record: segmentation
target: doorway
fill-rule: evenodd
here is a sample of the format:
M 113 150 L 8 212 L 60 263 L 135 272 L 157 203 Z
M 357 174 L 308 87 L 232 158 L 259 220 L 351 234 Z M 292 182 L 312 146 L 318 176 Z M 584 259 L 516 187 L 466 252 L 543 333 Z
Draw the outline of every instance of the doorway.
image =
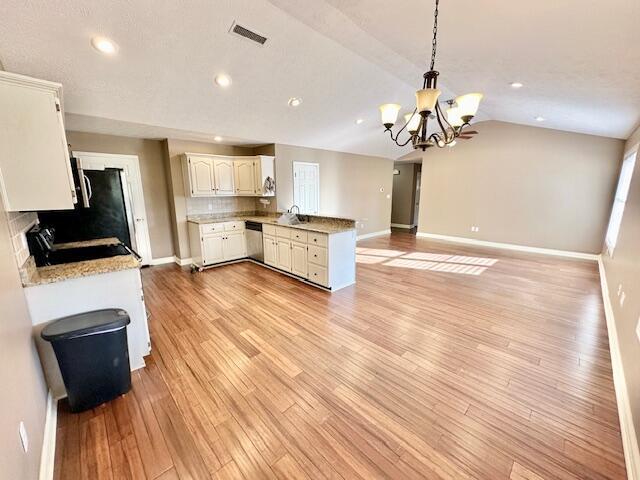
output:
M 293 162 L 293 176 L 294 204 L 298 206 L 301 214 L 306 214 L 315 215 L 319 214 L 319 163 L 297 162 Z
M 142 258 L 142 265 L 149 265 L 152 258 L 149 233 L 138 158 L 136 155 L 125 155 L 74 151 L 73 155 L 81 164 L 84 171 L 91 175 L 101 175 L 96 172 L 118 171 L 122 188 L 122 197 L 126 223 L 129 229 L 131 246 Z
M 421 166 L 421 162 L 395 162 L 393 173 L 393 190 L 392 199 L 391 226 L 392 231 L 398 232 L 416 234 L 419 216 L 420 198 Z

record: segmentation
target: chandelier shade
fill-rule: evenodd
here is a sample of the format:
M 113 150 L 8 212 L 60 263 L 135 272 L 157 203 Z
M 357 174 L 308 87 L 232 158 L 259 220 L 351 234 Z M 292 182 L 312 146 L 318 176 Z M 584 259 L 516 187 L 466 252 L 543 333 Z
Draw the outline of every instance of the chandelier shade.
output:
M 382 121 L 383 125 L 387 126 L 388 125 L 393 126 L 396 122 L 401 106 L 398 104 L 393 104 L 384 104 L 379 107 L 380 109 Z
M 392 128 L 395 124 L 401 108 L 398 104 L 389 103 L 380 106 L 381 117 L 385 130 L 389 132 L 391 138 L 397 145 L 402 147 L 411 143 L 414 148 L 423 150 L 435 146 L 442 148 L 448 145 L 453 146 L 457 138 L 468 139 L 478 132 L 464 130 L 477 113 L 481 101 L 483 97 L 483 93 L 471 93 L 459 96 L 452 100 L 445 101 L 450 105 L 445 114 L 439 104 L 439 98 L 442 92 L 437 87 L 439 72 L 435 70 L 439 6 L 439 0 L 435 0 L 435 5 L 431 56 L 429 69 L 423 76 L 423 83 L 422 88 L 416 91 L 416 107 L 414 111 L 404 115 L 405 123 L 397 133 L 393 133 Z M 429 120 L 435 120 L 435 131 L 429 132 Z M 409 137 L 403 142 L 399 137 L 405 129 Z

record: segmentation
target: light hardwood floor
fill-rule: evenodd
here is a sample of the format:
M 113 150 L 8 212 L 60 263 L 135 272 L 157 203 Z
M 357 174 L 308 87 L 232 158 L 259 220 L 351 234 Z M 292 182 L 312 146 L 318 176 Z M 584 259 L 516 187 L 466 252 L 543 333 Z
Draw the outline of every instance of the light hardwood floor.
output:
M 251 263 L 236 264 L 193 275 L 175 266 L 153 267 L 142 271 L 154 348 L 147 367 L 134 373 L 132 392 L 88 413 L 72 415 L 60 404 L 55 476 L 60 479 L 255 479 L 268 478 L 419 479 L 582 479 L 625 478 L 624 464 L 598 273 L 596 263 L 450 245 L 394 233 L 390 236 L 359 242 L 358 285 L 330 294 Z

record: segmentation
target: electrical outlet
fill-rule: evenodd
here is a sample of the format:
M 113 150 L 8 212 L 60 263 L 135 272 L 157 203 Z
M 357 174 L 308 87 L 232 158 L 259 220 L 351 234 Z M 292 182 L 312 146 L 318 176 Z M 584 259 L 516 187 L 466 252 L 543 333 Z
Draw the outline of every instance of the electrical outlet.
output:
M 479 232 L 479 227 L 477 226 L 471 226 L 471 231 L 474 232 Z
M 624 291 L 623 291 L 620 296 L 620 301 L 619 299 L 620 304 L 620 307 L 623 307 L 625 301 L 626 295 Z
M 26 454 L 28 451 L 29 444 L 27 431 L 23 421 L 21 421 L 19 425 L 19 433 L 22 446 L 23 449 Z

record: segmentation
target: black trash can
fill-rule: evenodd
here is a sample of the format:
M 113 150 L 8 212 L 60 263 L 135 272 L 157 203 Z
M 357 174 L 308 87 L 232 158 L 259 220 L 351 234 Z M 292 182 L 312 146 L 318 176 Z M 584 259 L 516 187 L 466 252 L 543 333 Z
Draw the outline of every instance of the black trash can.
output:
M 131 322 L 127 312 L 121 309 L 103 309 L 61 318 L 49 324 L 42 330 L 41 335 L 44 340 L 51 342 L 56 356 L 67 392 L 71 412 L 79 412 L 90 409 L 129 391 L 131 386 L 131 381 L 126 326 Z

